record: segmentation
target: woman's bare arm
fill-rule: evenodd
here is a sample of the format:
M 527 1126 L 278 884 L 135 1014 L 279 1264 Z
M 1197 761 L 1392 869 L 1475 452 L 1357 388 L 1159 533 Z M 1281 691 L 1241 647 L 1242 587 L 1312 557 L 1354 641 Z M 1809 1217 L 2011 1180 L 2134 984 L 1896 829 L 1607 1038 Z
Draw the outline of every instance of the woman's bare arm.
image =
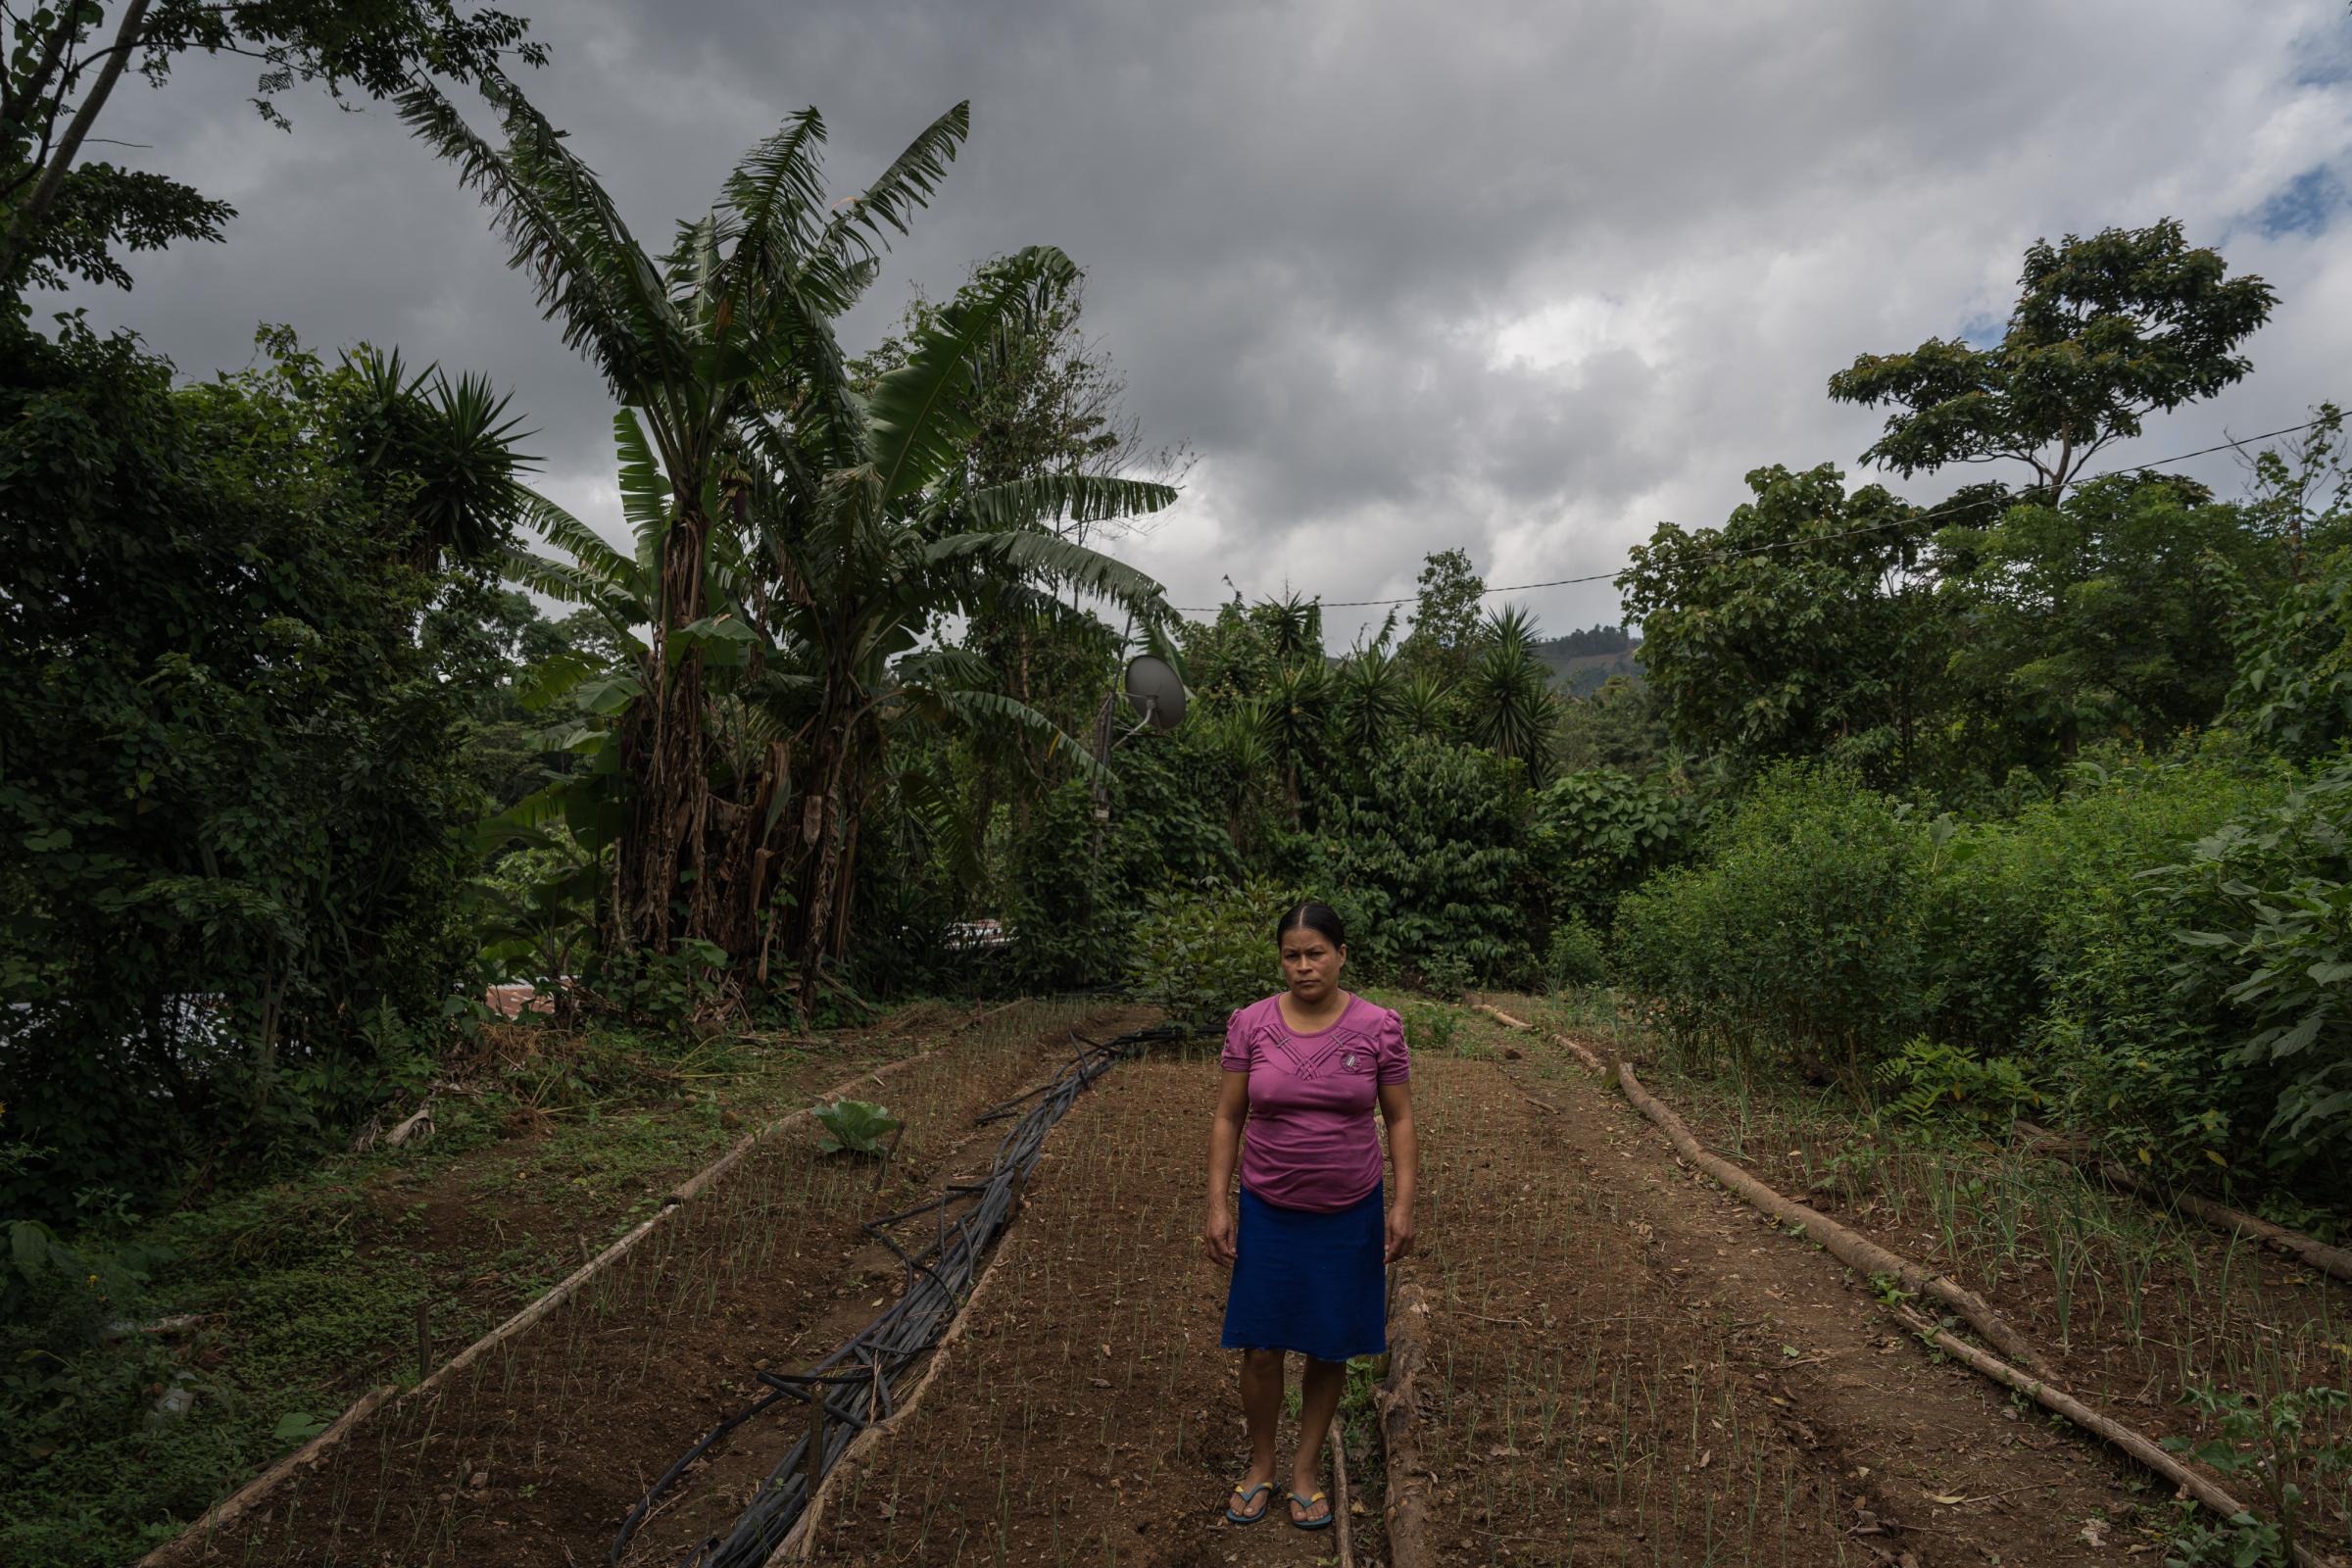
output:
M 1201 1235 L 1210 1259 L 1229 1266 L 1235 1259 L 1234 1221 L 1228 1199 L 1249 1108 L 1249 1072 L 1225 1071 L 1212 1122 L 1208 1157 L 1206 1217 Z
M 1387 1231 L 1387 1259 L 1392 1262 L 1406 1256 L 1414 1243 L 1413 1211 L 1418 1180 L 1418 1153 L 1409 1084 L 1406 1080 L 1379 1086 L 1380 1108 L 1388 1130 L 1389 1147 L 1395 1174 Z

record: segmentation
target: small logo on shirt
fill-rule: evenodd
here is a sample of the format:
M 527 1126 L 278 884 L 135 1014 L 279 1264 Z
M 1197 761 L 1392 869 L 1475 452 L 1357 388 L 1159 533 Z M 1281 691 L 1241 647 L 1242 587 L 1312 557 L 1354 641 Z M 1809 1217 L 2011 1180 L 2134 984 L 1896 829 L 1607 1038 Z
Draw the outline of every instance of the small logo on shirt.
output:
M 1355 1065 L 1356 1059 L 1354 1054 L 1349 1054 L 1345 1056 L 1344 1061 L 1345 1066 L 1351 1069 Z

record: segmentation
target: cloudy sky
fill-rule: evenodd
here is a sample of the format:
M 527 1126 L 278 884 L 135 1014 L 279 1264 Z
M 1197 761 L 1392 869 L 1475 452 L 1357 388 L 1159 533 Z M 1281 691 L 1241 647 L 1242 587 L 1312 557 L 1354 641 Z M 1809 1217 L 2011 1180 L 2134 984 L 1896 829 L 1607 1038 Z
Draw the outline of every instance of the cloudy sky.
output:
M 1853 464 L 1879 416 L 1827 403 L 1823 380 L 1856 354 L 1998 328 L 2028 242 L 2169 216 L 2278 288 L 2282 306 L 2250 346 L 2257 373 L 2222 399 L 2156 421 L 2132 455 L 2145 460 L 2296 422 L 2316 401 L 2352 398 L 2352 24 L 2342 0 L 2070 0 L 2064 4 L 1419 0 L 514 0 L 554 58 L 524 81 L 651 241 L 705 207 L 732 159 L 788 112 L 814 103 L 828 120 L 836 189 L 850 194 L 951 103 L 972 100 L 972 141 L 847 338 L 853 350 L 878 336 L 911 289 L 951 292 L 974 260 L 1034 241 L 1060 244 L 1088 270 L 1088 322 L 1129 380 L 1129 405 L 1152 444 L 1187 442 L 1199 456 L 1180 507 L 1118 549 L 1190 606 L 1293 587 L 1334 602 L 1407 595 L 1426 553 L 1461 546 L 1494 585 L 1611 571 L 1657 521 L 1719 522 L 1756 465 Z M 152 146 L 106 155 L 173 172 L 240 209 L 226 243 L 136 259 L 137 290 L 76 294 L 97 321 L 131 326 L 192 375 L 247 363 L 257 321 L 289 322 L 321 347 L 368 340 L 500 379 L 536 429 L 545 489 L 617 530 L 604 389 L 537 315 L 470 196 L 381 107 L 350 115 L 298 91 L 291 136 L 254 118 L 246 63 L 192 66 L 159 92 L 127 77 L 100 133 Z M 1516 594 L 1553 631 L 1618 615 L 1606 582 Z M 2234 492 L 2238 470 L 2220 457 L 2194 467 Z M 1339 642 L 1378 610 L 1331 613 Z M 1900 487 L 1931 500 L 1961 476 Z

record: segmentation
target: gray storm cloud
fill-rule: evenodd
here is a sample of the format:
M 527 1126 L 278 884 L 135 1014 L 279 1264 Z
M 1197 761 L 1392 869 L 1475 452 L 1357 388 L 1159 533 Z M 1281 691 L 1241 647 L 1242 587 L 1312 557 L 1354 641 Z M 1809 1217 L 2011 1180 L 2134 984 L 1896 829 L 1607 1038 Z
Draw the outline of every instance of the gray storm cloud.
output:
M 641 237 L 657 242 L 700 207 L 742 148 L 805 103 L 826 114 L 837 188 L 851 191 L 956 99 L 973 100 L 972 143 L 847 335 L 854 348 L 879 335 L 911 289 L 950 291 L 975 259 L 1036 240 L 1063 245 L 1089 271 L 1089 325 L 1116 357 L 1149 438 L 1192 443 L 1200 459 L 1179 511 L 1121 549 L 1190 606 L 1289 585 L 1338 602 L 1408 593 L 1424 553 L 1461 545 L 1498 584 L 1609 571 L 1659 518 L 1716 522 L 1758 464 L 1850 463 L 1876 428 L 1871 414 L 1828 405 L 1822 381 L 1861 350 L 1902 347 L 2003 313 L 2021 250 L 2032 238 L 2173 216 L 2278 287 L 2282 308 L 2251 346 L 2257 373 L 2222 400 L 2158 422 L 2130 455 L 2144 459 L 2295 421 L 2310 403 L 2352 393 L 2352 264 L 2332 232 L 2352 171 L 2352 22 L 2333 0 L 2239 9 L 2180 3 L 2037 5 L 1191 3 L 570 4 L 533 19 L 555 59 L 525 84 L 607 179 Z M 616 529 L 605 390 L 537 316 L 472 199 L 379 107 L 352 115 L 295 94 L 291 136 L 252 117 L 246 62 L 208 62 L 154 93 L 125 88 L 103 133 L 151 147 L 109 155 L 171 172 L 240 207 L 227 243 L 137 259 L 138 290 L 74 295 L 99 323 L 132 326 L 193 375 L 246 362 L 257 321 L 286 321 L 325 347 L 368 339 L 498 377 L 535 427 L 547 489 Z M 1522 596 L 1549 627 L 1616 617 L 1603 582 Z M 1331 616 L 1342 641 L 1376 611 Z M 2215 458 L 2201 471 L 2228 487 L 2235 469 Z

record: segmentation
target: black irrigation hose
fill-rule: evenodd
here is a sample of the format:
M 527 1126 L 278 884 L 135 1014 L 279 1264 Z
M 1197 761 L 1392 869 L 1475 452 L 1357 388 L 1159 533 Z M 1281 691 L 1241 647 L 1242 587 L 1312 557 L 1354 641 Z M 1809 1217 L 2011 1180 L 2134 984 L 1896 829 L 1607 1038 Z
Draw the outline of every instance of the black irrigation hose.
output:
M 939 1342 L 965 1299 L 989 1249 L 1008 1222 L 1050 1132 L 1081 1093 L 1119 1060 L 1138 1054 L 1145 1044 L 1182 1039 L 1182 1030 L 1163 1024 L 1098 1043 L 1071 1031 L 1077 1053 L 1054 1079 L 979 1116 L 976 1126 L 1021 1114 L 998 1147 L 989 1174 L 977 1183 L 950 1183 L 939 1199 L 862 1223 L 862 1230 L 901 1259 L 906 1274 L 901 1297 L 862 1330 L 804 1374 L 758 1373 L 767 1392 L 707 1432 L 657 1480 L 619 1527 L 608 1563 L 616 1568 L 628 1544 L 662 1494 L 726 1433 L 788 1397 L 821 1409 L 724 1538 L 710 1536 L 691 1549 L 679 1568 L 760 1568 L 806 1511 L 810 1495 L 808 1461 L 812 1437 L 823 1445 L 815 1471 L 818 1486 L 858 1433 L 893 1412 L 893 1386 Z M 926 1215 L 933 1218 L 920 1250 L 910 1250 L 892 1231 Z

